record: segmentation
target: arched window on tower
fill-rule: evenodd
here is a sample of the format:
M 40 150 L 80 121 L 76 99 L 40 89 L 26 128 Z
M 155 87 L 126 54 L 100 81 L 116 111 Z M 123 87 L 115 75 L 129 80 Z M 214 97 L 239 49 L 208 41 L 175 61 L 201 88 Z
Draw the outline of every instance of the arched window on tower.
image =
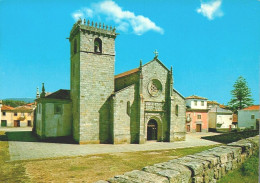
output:
M 96 38 L 94 41 L 94 52 L 97 53 L 102 53 L 102 42 L 100 38 Z
M 78 53 L 77 52 L 77 39 L 74 39 L 73 53 L 74 54 Z

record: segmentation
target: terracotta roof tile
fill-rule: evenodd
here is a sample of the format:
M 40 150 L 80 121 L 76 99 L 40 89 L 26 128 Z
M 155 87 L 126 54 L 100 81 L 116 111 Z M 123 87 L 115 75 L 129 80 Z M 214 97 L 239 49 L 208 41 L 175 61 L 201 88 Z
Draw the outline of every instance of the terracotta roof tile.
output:
M 207 98 L 202 97 L 194 95 L 190 96 L 185 98 L 188 99 L 198 99 L 207 100 Z
M 23 105 L 26 106 L 30 106 L 35 105 L 35 102 L 31 103 L 30 103 Z
M 207 101 L 208 106 L 209 105 L 212 104 L 219 105 L 219 103 L 215 101 Z
M 227 106 L 220 104 L 219 107 L 224 109 L 228 107 Z
M 139 68 L 135 68 L 135 69 L 130 70 L 123 73 L 121 73 L 115 76 L 115 80 L 116 79 L 126 76 L 130 75 L 139 71 Z
M 19 106 L 15 108 L 14 107 L 13 111 L 18 112 L 32 112 L 33 111 L 31 107 L 27 106 Z
M 4 111 L 9 111 L 14 109 L 14 108 L 10 106 L 2 105 L 1 110 Z
M 253 105 L 251 106 L 250 106 L 246 108 L 242 109 L 245 110 L 260 110 L 260 105 Z

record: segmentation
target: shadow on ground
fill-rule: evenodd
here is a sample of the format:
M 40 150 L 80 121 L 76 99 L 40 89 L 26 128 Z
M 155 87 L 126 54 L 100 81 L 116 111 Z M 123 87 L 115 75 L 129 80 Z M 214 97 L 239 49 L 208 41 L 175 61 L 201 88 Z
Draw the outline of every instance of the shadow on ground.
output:
M 13 141 L 30 142 L 41 142 L 56 143 L 73 144 L 75 144 L 75 141 L 71 138 L 73 137 L 59 137 L 53 138 L 41 139 L 39 138 L 30 131 L 14 131 L 12 132 L 6 132 L 2 135 L 0 135 L 0 141 Z
M 250 137 L 252 137 L 258 135 L 259 135 L 259 131 L 257 130 L 247 130 L 249 131 L 235 132 L 227 133 L 219 135 L 212 136 L 208 136 L 202 137 L 200 138 L 212 141 L 216 141 L 217 142 L 226 144 L 230 143 L 243 139 Z

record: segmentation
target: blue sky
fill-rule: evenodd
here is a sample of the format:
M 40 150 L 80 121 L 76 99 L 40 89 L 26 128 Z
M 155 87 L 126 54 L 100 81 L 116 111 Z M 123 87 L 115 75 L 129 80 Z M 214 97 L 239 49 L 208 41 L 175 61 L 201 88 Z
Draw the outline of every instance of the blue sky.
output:
M 184 2 L 180 0 L 138 0 L 92 1 L 86 0 L 72 1 L 45 0 L 47 1 L 27 0 L 22 1 L 14 0 L 0 0 L 0 98 L 21 97 L 35 97 L 37 86 L 41 88 L 41 83 L 45 82 L 46 90 L 52 92 L 57 90 L 70 88 L 70 48 L 68 37 L 76 18 L 81 17 L 115 26 L 120 34 L 116 39 L 116 55 L 115 74 L 120 73 L 138 67 L 141 58 L 145 64 L 154 58 L 153 50 L 157 49 L 159 53 L 159 59 L 169 68 L 173 65 L 174 81 L 174 87 L 185 97 L 195 94 L 226 104 L 231 98 L 230 92 L 236 79 L 241 75 L 246 79 L 251 90 L 255 104 L 259 104 L 259 72 L 260 50 L 260 0 L 223 0 L 208 1 L 190 0 Z

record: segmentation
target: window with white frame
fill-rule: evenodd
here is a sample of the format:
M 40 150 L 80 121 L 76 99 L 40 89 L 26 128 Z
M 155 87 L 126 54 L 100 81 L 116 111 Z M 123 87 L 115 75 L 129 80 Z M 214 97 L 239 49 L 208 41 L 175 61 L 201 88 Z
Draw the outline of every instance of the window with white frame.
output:
M 195 106 L 197 106 L 197 100 L 195 100 L 194 103 Z

